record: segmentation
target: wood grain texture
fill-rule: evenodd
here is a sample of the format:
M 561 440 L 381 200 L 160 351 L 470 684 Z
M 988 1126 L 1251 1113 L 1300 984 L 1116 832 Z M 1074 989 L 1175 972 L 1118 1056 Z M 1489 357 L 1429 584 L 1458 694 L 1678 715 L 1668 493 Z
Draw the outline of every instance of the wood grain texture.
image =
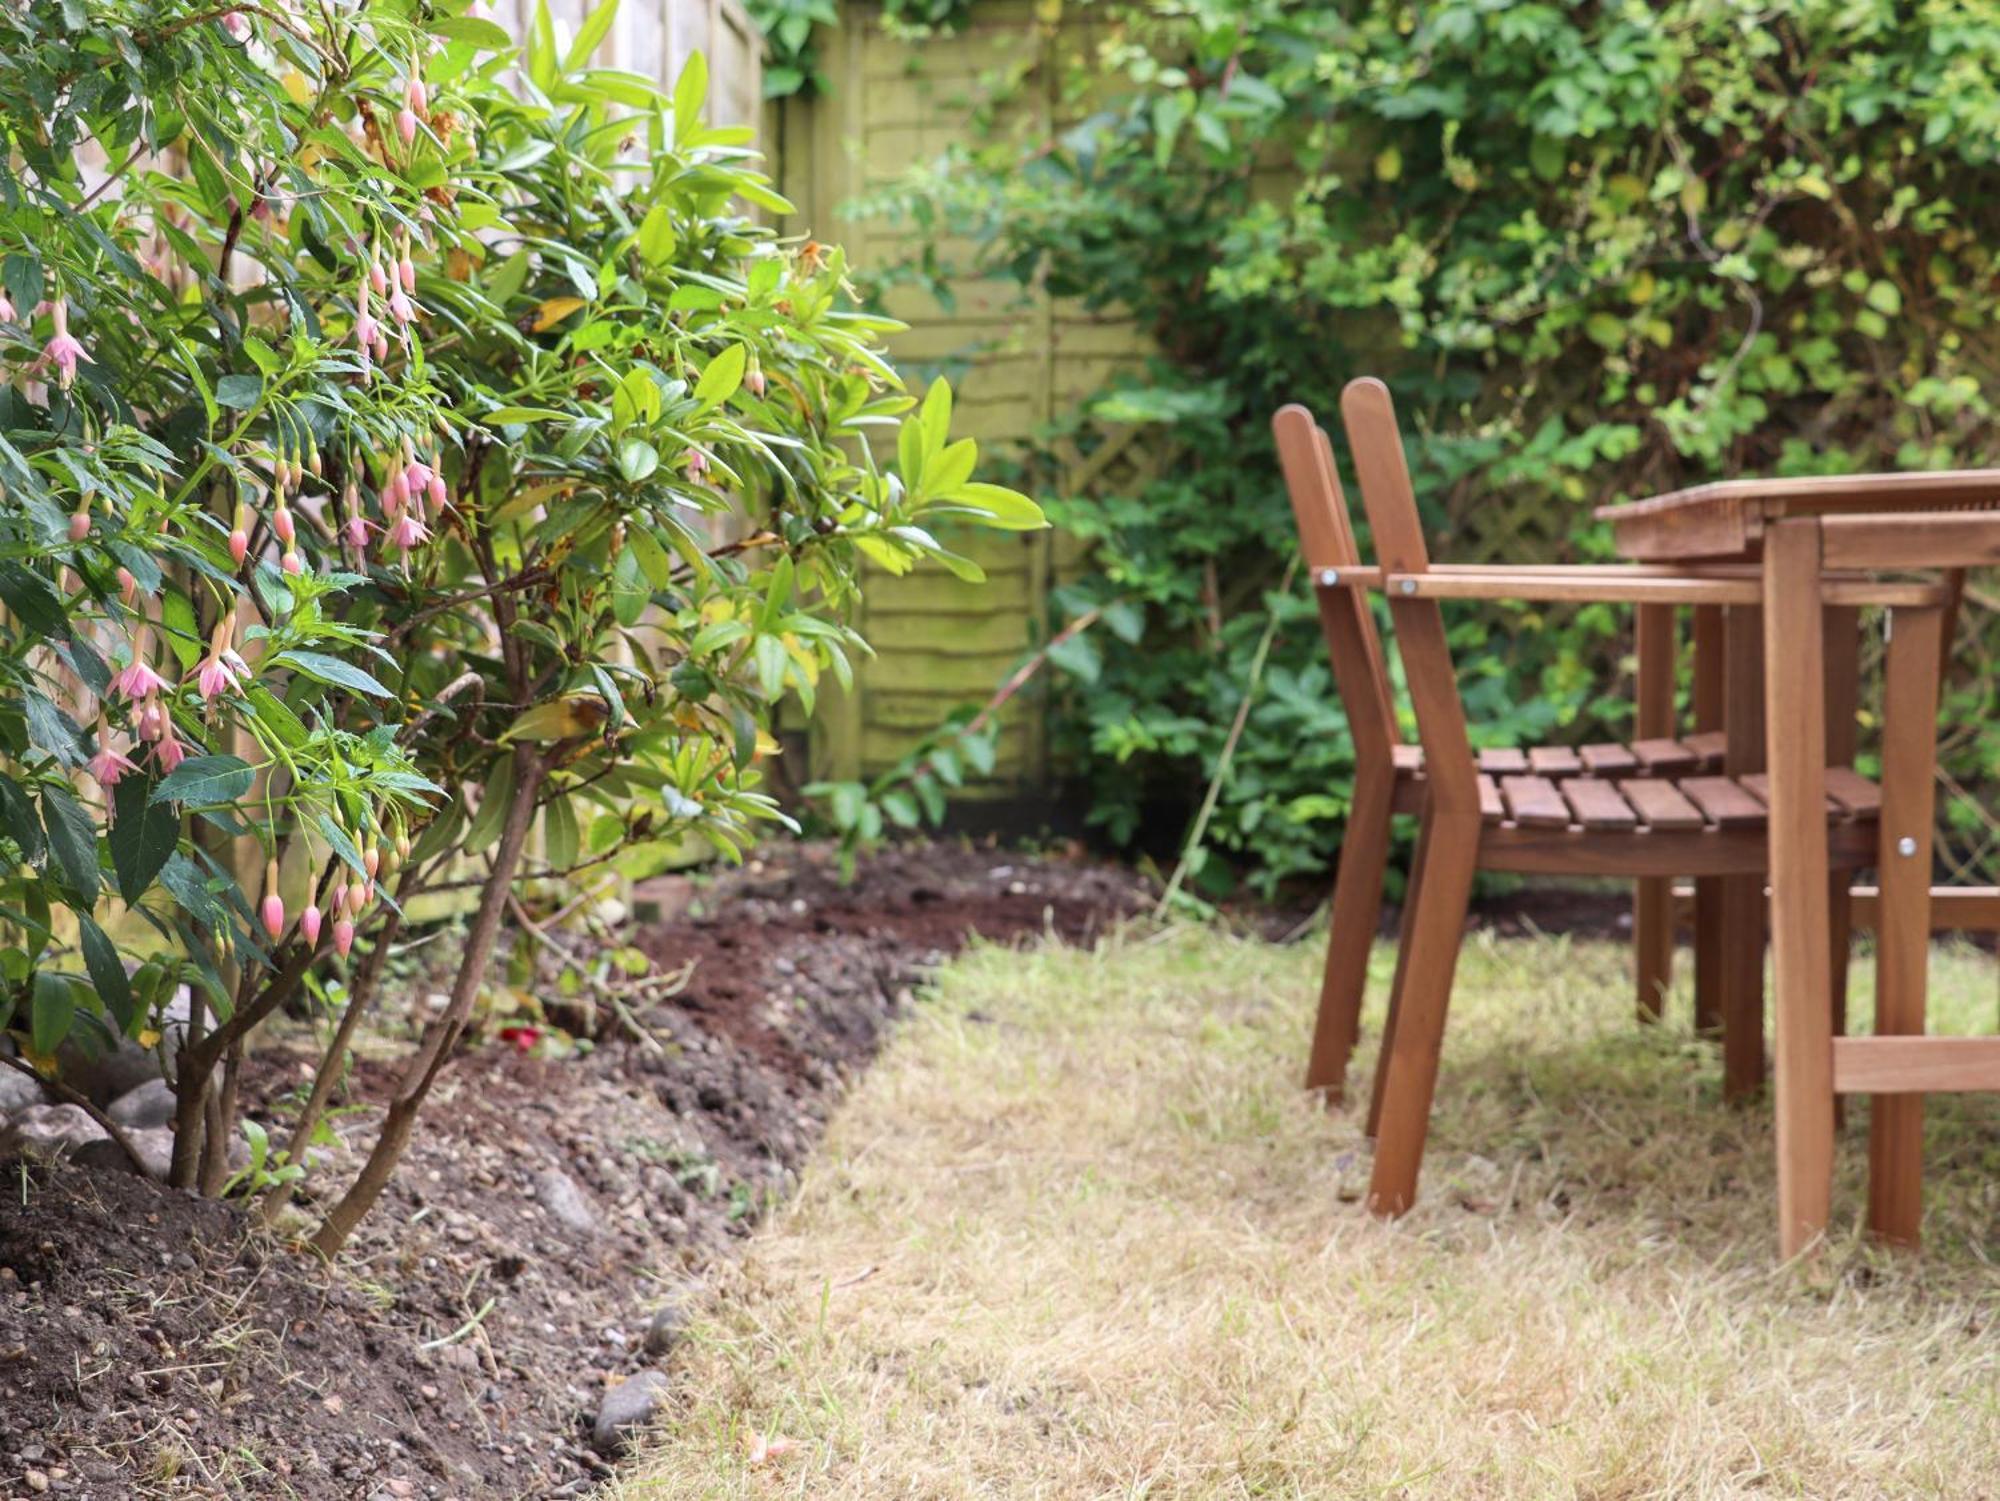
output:
M 1827 927 L 1828 838 L 1825 811 L 1825 701 L 1818 523 L 1812 520 L 1784 520 L 1766 530 L 1764 633 L 1766 659 L 1785 668 L 1766 673 L 1767 759 L 1770 773 L 1771 939 L 1774 961 L 1779 1245 L 1785 1258 L 1797 1256 L 1823 1234 L 1830 1216 L 1833 1155 L 1833 1104 Z

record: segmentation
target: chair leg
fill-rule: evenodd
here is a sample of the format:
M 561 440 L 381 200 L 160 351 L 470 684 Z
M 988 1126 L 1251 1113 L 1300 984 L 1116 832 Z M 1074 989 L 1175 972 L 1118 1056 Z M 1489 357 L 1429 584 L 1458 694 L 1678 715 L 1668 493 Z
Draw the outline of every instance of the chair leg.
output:
M 1384 1044 L 1388 1065 L 1381 1091 L 1381 1111 L 1368 1202 L 1377 1215 L 1396 1216 L 1406 1212 L 1414 1200 L 1434 1094 L 1444 1027 L 1477 860 L 1480 827 L 1475 819 L 1437 821 L 1424 863 L 1421 884 L 1413 896 L 1414 919 L 1406 939 L 1394 1042 Z
M 1765 1078 L 1764 983 L 1767 913 L 1763 877 L 1725 877 L 1719 884 L 1721 908 L 1717 964 L 1720 1022 L 1723 1034 L 1724 1098 L 1730 1102 L 1743 1102 L 1761 1093 Z M 1731 606 L 1725 613 L 1726 770 L 1733 775 L 1762 770 L 1766 764 L 1762 624 L 1761 609 Z
M 1427 807 L 1422 817 L 1419 834 L 1407 880 L 1398 937 L 1396 962 L 1371 1089 L 1365 1132 L 1371 1140 L 1377 1137 L 1390 1058 L 1394 1049 L 1409 957 L 1412 951 L 1417 911 L 1417 895 L 1422 888 L 1429 850 L 1433 836 L 1431 812 Z
M 1636 885 L 1634 907 L 1634 968 L 1636 988 L 1636 1013 L 1640 1023 L 1657 1023 L 1663 1015 L 1666 996 L 1671 984 L 1674 934 L 1672 881 L 1658 878 L 1641 878 Z
M 1358 1036 L 1370 951 L 1380 918 L 1383 879 L 1388 856 L 1394 779 L 1391 775 L 1357 779 L 1354 801 L 1340 855 L 1331 912 L 1330 932 L 1319 1002 L 1305 1082 L 1307 1090 L 1323 1090 L 1329 1106 L 1342 1102 L 1347 1066 Z
M 1674 732 L 1677 653 L 1675 612 L 1670 605 L 1640 605 L 1635 612 L 1637 671 L 1635 731 L 1642 738 L 1666 737 Z M 1663 1014 L 1665 995 L 1670 984 L 1673 953 L 1673 903 L 1670 879 L 1641 877 L 1636 884 L 1634 915 L 1634 961 L 1637 1017 L 1641 1023 L 1657 1022 Z
M 1849 1008 L 1849 977 L 1852 943 L 1852 870 L 1834 870 L 1829 879 L 1829 922 L 1832 1035 L 1837 1038 L 1847 1034 Z M 1846 1119 L 1844 1098 L 1836 1094 L 1834 1101 L 1834 1124 L 1837 1131 L 1844 1127 Z
M 1877 1035 L 1919 1035 L 1926 1029 L 1932 836 L 1935 792 L 1935 733 L 1942 620 L 1937 610 L 1900 610 L 1895 613 L 1884 677 L 1882 803 L 1878 865 L 1880 887 L 1877 927 Z M 1893 1244 L 1915 1247 L 1921 1234 L 1923 1094 L 1874 1095 L 1870 1111 L 1869 1225 L 1875 1235 Z

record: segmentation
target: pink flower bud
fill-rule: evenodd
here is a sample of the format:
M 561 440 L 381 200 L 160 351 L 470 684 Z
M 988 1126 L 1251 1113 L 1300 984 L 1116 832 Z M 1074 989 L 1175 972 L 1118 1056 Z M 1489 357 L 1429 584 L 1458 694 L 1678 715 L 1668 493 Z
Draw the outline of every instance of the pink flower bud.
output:
M 287 576 L 299 576 L 303 570 L 303 565 L 301 557 L 295 549 L 288 548 L 281 556 L 281 569 Z
M 414 294 L 416 287 L 416 270 L 413 260 L 407 253 L 400 258 L 398 265 L 398 274 L 403 291 Z
M 15 322 L 17 317 L 17 312 L 11 301 L 4 292 L 0 290 L 0 322 Z
M 378 845 L 372 843 L 363 851 L 363 866 L 371 881 L 376 877 L 380 867 L 381 852 Z
M 285 909 L 282 897 L 275 892 L 270 892 L 263 899 L 261 907 L 261 917 L 263 926 L 269 937 L 274 941 L 279 938 L 285 927 Z
M 347 917 L 338 917 L 333 924 L 333 942 L 337 953 L 343 957 L 347 956 L 351 950 L 355 937 L 355 924 Z
M 441 475 L 433 473 L 428 486 L 428 495 L 434 510 L 440 513 L 448 502 L 448 492 L 446 484 Z
M 368 279 L 369 285 L 373 292 L 378 295 L 385 294 L 388 286 L 387 277 L 379 261 L 371 261 L 368 270 Z
M 414 306 L 402 288 L 398 287 L 390 295 L 388 302 L 388 310 L 393 320 L 400 325 L 406 325 L 412 321 L 415 315 Z
M 320 908 L 316 905 L 308 904 L 303 910 L 300 917 L 301 931 L 308 945 L 315 948 L 318 944 L 321 931 L 323 918 Z
M 405 108 L 398 112 L 397 125 L 399 136 L 406 147 L 411 145 L 415 138 L 419 123 L 417 115 L 411 109 Z
M 229 535 L 228 544 L 231 557 L 236 564 L 241 565 L 247 556 L 249 541 L 247 532 L 239 525 Z
M 753 360 L 746 371 L 743 382 L 744 386 L 754 397 L 761 398 L 765 395 L 767 387 L 766 379 L 759 363 Z
M 273 515 L 273 530 L 282 542 L 289 545 L 295 541 L 296 531 L 293 515 L 281 499 Z
M 406 86 L 404 100 L 406 108 L 419 114 L 426 112 L 428 104 L 426 88 L 420 75 L 412 73 Z
M 68 528 L 69 539 L 74 543 L 83 541 L 88 535 L 91 527 L 91 516 L 87 501 L 79 505 L 78 509 L 69 517 Z
M 120 566 L 115 573 L 120 589 L 121 597 L 128 607 L 134 603 L 138 589 L 137 580 L 126 567 Z

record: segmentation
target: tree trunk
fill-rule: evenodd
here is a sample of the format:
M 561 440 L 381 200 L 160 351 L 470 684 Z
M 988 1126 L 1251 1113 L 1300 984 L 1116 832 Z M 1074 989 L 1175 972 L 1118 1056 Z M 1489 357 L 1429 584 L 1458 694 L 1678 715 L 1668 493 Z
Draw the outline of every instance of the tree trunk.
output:
M 310 1243 L 329 1259 L 338 1252 L 386 1186 L 408 1144 L 421 1106 L 462 1032 L 490 962 L 500 923 L 533 824 L 539 792 L 548 764 L 544 754 L 522 746 L 516 753 L 514 794 L 466 940 L 466 945 L 445 1012 L 428 1026 L 390 1104 L 375 1145 L 352 1187 L 331 1210 Z

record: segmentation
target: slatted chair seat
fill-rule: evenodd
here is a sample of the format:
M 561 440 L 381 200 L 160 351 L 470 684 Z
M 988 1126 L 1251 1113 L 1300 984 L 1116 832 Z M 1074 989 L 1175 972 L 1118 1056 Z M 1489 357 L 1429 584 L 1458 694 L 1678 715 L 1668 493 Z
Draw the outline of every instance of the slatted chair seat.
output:
M 1475 753 L 1479 773 L 1491 778 L 1530 776 L 1554 782 L 1585 780 L 1702 775 L 1721 771 L 1727 737 L 1721 732 L 1699 732 L 1673 739 L 1647 738 L 1625 743 L 1598 743 L 1575 747 L 1484 748 Z M 1424 753 L 1420 744 L 1396 744 L 1391 751 L 1398 782 L 1394 801 L 1398 813 L 1421 812 L 1425 776 Z

